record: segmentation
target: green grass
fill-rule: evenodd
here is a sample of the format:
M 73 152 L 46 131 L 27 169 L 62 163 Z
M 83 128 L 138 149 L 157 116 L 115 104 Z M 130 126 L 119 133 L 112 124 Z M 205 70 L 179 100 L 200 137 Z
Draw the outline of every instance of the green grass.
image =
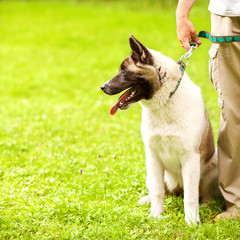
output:
M 160 51 L 177 61 L 184 52 L 177 40 L 175 29 L 175 2 L 171 2 L 170 6 L 163 6 L 155 1 L 143 1 L 131 1 L 131 5 L 126 1 L 94 1 L 84 2 L 78 1 L 44 2 L 0 1 L 0 70 L 0 119 L 0 239 L 240 239 L 240 225 L 237 221 L 214 222 L 214 217 L 223 210 L 223 203 L 217 200 L 211 203 L 208 208 L 199 208 L 202 222 L 199 226 L 193 227 L 186 225 L 184 218 L 182 197 L 167 196 L 166 201 L 166 210 L 161 220 L 147 218 L 151 206 L 138 206 L 137 199 L 146 194 L 145 179 L 146 175 L 144 149 L 140 134 L 141 110 L 137 104 L 128 110 L 119 112 L 113 117 L 108 113 L 118 96 L 109 97 L 100 91 L 100 85 L 117 73 L 120 63 L 130 52 L 128 37 L 131 33 L 149 47 Z M 211 44 L 203 39 L 203 45 L 195 51 L 187 70 L 193 81 L 201 87 L 216 139 L 219 121 L 219 110 L 217 106 L 217 96 L 209 80 L 208 73 L 208 49 Z M 201 1 L 193 10 L 192 19 L 198 30 L 209 30 L 210 25 L 206 2 Z

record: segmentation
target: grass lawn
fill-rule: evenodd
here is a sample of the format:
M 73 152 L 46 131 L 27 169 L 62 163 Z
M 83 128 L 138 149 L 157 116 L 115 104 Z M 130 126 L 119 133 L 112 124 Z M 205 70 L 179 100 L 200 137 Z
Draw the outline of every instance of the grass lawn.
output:
M 137 104 L 126 111 L 119 111 L 114 117 L 109 114 L 110 107 L 116 102 L 117 96 L 110 97 L 100 92 L 100 85 L 117 73 L 120 63 L 130 52 L 128 38 L 131 33 L 150 48 L 158 50 L 178 61 L 184 51 L 178 42 L 175 30 L 175 3 L 171 2 L 170 6 L 162 6 L 154 1 L 134 0 L 130 2 L 124 1 L 77 1 L 38 1 L 0 1 L 0 8 L 0 119 L 0 239 L 240 239 L 240 229 L 239 222 L 233 221 L 219 222 L 215 223 L 214 217 L 223 210 L 223 203 L 218 200 L 211 202 L 207 208 L 200 207 L 201 225 L 191 227 L 185 224 L 182 197 L 167 196 L 166 201 L 166 210 L 161 221 L 148 217 L 150 206 L 141 206 L 137 204 L 138 198 L 146 194 L 145 179 L 146 175 L 144 149 L 140 134 L 141 110 Z M 193 81 L 201 87 L 216 139 L 219 125 L 219 110 L 217 106 L 217 96 L 208 78 L 208 50 L 210 43 L 203 39 L 203 45 L 194 52 L 187 70 Z M 201 1 L 193 10 L 191 17 L 198 31 L 211 29 L 206 1 Z

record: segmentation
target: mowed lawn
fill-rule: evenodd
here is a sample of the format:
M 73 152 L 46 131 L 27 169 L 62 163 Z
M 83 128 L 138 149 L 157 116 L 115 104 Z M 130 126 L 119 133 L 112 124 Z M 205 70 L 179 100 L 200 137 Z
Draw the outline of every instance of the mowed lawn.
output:
M 166 196 L 166 210 L 161 220 L 149 218 L 150 206 L 139 206 L 136 201 L 148 192 L 145 186 L 146 172 L 144 150 L 140 132 L 141 110 L 138 104 L 125 111 L 120 111 L 113 117 L 108 112 L 119 96 L 107 96 L 101 92 L 100 85 L 116 74 L 122 60 L 130 54 L 128 38 L 131 33 L 150 48 L 158 50 L 178 61 L 184 52 L 177 39 L 175 21 L 175 13 L 176 3 L 172 2 L 169 6 L 162 6 L 154 1 L 88 1 L 47 1 L 0 1 L 0 168 L 0 239 L 240 239 L 240 226 L 238 221 L 215 222 L 213 218 L 225 208 L 222 200 L 215 200 L 207 206 L 200 208 L 201 224 L 197 226 L 189 226 L 185 223 L 182 197 Z M 217 106 L 217 96 L 208 77 L 208 50 L 211 44 L 203 39 L 203 45 L 193 53 L 187 70 L 193 81 L 201 87 L 216 139 L 219 125 L 219 110 Z M 206 2 L 202 1 L 194 8 L 191 17 L 198 30 L 210 30 L 210 17 Z

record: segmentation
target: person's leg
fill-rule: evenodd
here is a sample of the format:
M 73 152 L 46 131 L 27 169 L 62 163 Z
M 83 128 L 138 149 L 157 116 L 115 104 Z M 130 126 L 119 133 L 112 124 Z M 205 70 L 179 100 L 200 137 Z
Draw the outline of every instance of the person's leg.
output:
M 234 212 L 238 212 L 240 208 L 240 43 L 229 43 L 213 44 L 213 45 L 209 52 L 210 56 L 210 75 L 219 97 L 218 102 L 221 109 L 221 117 L 218 140 L 218 150 L 219 172 L 219 186 L 226 202 L 227 211 Z M 224 17 L 212 14 L 212 34 L 217 36 L 224 35 L 240 35 L 240 17 Z

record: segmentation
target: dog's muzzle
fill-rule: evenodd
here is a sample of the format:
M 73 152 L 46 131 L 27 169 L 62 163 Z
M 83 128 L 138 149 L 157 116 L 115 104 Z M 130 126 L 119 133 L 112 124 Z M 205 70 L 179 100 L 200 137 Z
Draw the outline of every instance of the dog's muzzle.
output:
M 100 87 L 103 92 L 104 92 L 104 91 L 106 87 L 106 85 L 104 84 Z
M 100 87 L 102 91 L 106 94 L 110 95 L 114 95 L 119 93 L 124 90 L 122 89 L 120 89 L 107 82 L 105 83 Z

